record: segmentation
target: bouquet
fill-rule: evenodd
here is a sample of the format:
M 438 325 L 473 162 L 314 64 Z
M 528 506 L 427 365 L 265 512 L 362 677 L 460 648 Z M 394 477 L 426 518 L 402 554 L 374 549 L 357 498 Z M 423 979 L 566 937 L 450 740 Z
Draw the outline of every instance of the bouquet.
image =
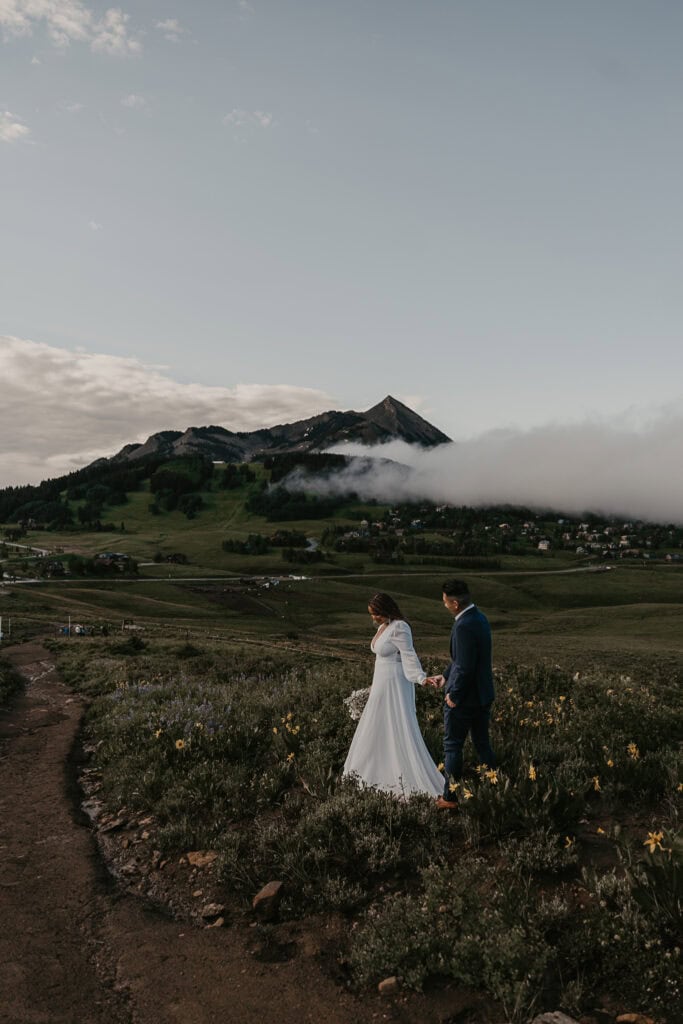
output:
M 351 719 L 355 721 L 359 720 L 367 702 L 370 692 L 370 687 L 362 689 L 354 690 L 348 697 L 344 698 L 344 703 L 347 707 Z

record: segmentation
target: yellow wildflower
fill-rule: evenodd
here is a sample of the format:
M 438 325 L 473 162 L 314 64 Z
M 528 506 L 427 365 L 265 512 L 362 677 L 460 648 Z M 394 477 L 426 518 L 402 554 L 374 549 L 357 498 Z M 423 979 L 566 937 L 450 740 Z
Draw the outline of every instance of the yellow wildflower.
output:
M 441 772 L 443 771 L 445 766 L 443 762 L 440 762 L 437 766 L 437 770 Z
M 663 850 L 661 843 L 663 837 L 663 832 L 648 832 L 648 836 L 642 845 L 648 846 L 650 854 L 654 853 L 655 849 Z
M 463 796 L 465 800 L 470 800 L 473 796 L 473 795 L 470 789 L 464 786 L 463 791 Z
M 195 727 L 200 730 L 204 730 L 204 726 L 202 722 L 198 721 L 195 722 Z
M 163 731 L 160 727 L 159 729 L 156 730 L 154 734 L 156 738 L 158 738 L 162 735 Z
M 497 770 L 490 770 L 485 772 L 485 776 L 492 785 L 496 785 L 498 782 L 498 775 Z
M 181 750 L 185 748 L 185 744 L 184 740 L 180 739 L 175 740 L 175 745 L 176 749 Z
M 628 744 L 627 749 L 630 757 L 635 760 L 640 757 L 640 752 L 636 744 L 633 741 Z
M 678 784 L 677 789 L 678 792 L 683 792 L 683 782 L 682 782 Z
M 293 759 L 294 761 L 295 756 L 294 752 L 290 752 L 287 756 L 286 760 L 290 763 Z
M 600 782 L 599 780 L 599 776 L 594 776 L 592 780 L 593 782 L 593 787 L 596 792 L 600 792 L 601 790 Z
M 451 782 L 449 785 L 449 792 L 454 793 L 456 792 L 460 785 L 459 783 L 455 782 Z
M 561 702 L 565 702 L 566 700 L 566 696 L 559 696 L 559 701 Z
M 273 734 L 278 734 L 278 729 L 277 727 L 273 727 L 272 732 L 273 730 Z
M 597 834 L 602 835 L 606 834 L 605 831 L 605 830 L 600 827 L 598 827 L 596 831 L 597 831 Z
M 287 713 L 287 717 L 286 715 L 288 721 L 291 721 L 293 717 L 293 711 L 292 713 L 291 711 Z
M 608 759 L 607 759 L 606 763 L 609 768 L 613 768 L 614 766 L 614 761 L 610 758 Z
M 565 836 L 565 848 L 567 849 L 571 848 L 574 844 L 574 839 L 569 836 Z
M 531 781 L 536 781 L 537 777 L 536 767 L 532 764 L 530 764 L 528 776 Z

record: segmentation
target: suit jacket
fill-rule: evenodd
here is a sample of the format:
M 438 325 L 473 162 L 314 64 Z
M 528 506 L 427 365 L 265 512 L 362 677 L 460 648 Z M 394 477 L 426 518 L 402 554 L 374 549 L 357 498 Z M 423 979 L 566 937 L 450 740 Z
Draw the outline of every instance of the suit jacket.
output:
M 491 704 L 495 696 L 493 678 L 491 654 L 492 645 L 490 625 L 485 615 L 473 605 L 466 610 L 454 623 L 451 635 L 451 661 L 443 673 L 446 680 L 444 690 L 454 703 L 463 708 L 474 709 Z

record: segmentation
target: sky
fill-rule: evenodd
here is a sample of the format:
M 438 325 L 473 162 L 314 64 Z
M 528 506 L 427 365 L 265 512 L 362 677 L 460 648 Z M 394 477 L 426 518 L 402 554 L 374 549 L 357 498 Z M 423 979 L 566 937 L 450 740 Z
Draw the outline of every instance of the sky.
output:
M 683 5 L 674 0 L 312 0 L 124 0 L 119 8 L 87 0 L 0 0 L 0 472 L 0 484 L 31 482 L 66 471 L 156 431 L 216 422 L 230 429 L 251 429 L 331 409 L 366 409 L 392 393 L 463 445 L 505 432 L 526 452 L 532 436 L 572 435 L 589 461 L 607 437 L 653 447 L 662 430 L 683 456 L 682 231 L 683 227 Z

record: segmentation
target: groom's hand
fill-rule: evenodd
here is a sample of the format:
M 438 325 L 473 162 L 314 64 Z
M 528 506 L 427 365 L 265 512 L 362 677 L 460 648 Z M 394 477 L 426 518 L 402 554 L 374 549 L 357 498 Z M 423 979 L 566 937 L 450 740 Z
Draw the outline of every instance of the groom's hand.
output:
M 426 684 L 432 687 L 437 688 L 441 688 L 445 684 L 445 680 L 444 676 L 440 674 L 441 675 L 430 676 L 425 680 Z

